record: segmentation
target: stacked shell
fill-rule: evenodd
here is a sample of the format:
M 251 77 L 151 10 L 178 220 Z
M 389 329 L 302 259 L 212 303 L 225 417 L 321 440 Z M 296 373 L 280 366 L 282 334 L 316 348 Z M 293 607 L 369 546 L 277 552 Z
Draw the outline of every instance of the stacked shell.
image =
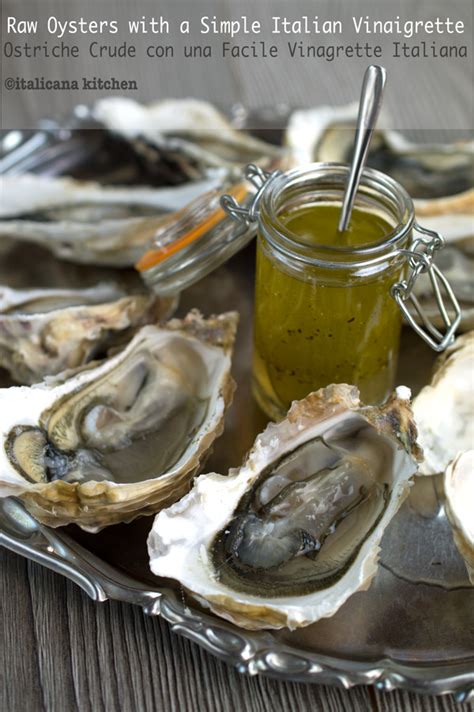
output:
M 424 453 L 424 459 L 420 466 L 420 474 L 429 475 L 443 473 L 459 452 L 472 448 L 474 441 L 474 422 L 472 416 L 474 397 L 474 332 L 470 331 L 459 338 L 437 359 L 431 383 L 423 388 L 413 402 L 413 409 L 419 433 L 419 441 Z
M 431 383 L 423 388 L 414 401 L 413 408 L 419 434 L 419 440 L 424 452 L 424 459 L 420 466 L 420 474 L 425 475 L 443 474 L 446 512 L 452 528 L 454 540 L 466 564 L 470 580 L 474 583 L 474 434 L 473 408 L 474 398 L 474 332 L 470 332 L 458 338 L 452 346 L 438 359 Z
M 67 369 L 80 367 L 97 358 L 104 357 L 108 349 L 125 344 L 137 329 L 148 323 L 154 323 L 170 315 L 175 305 L 174 298 L 159 298 L 151 294 L 125 295 L 123 291 L 113 284 L 103 284 L 87 289 L 36 289 L 16 290 L 6 287 L 0 287 L 0 367 L 7 369 L 14 380 L 22 384 L 30 384 Z
M 0 184 L 0 237 L 39 244 L 60 258 L 78 263 L 119 267 L 133 266 L 159 230 L 173 214 L 182 209 L 190 202 L 221 184 L 218 177 L 196 181 L 180 186 L 158 188 L 121 186 L 117 187 L 103 186 L 94 182 L 85 182 L 66 177 L 52 177 L 24 174 L 2 176 Z

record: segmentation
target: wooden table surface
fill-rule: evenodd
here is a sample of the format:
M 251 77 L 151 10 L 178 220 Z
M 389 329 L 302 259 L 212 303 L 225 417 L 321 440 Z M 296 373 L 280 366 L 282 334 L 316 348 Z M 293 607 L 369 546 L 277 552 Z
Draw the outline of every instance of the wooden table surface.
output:
M 345 710 L 468 710 L 467 706 L 457 705 L 451 697 L 428 697 L 402 692 L 382 693 L 368 686 L 345 691 L 324 686 L 284 683 L 257 677 L 244 677 L 188 641 L 170 632 L 167 622 L 145 616 L 139 608 L 114 602 L 95 604 L 74 584 L 8 551 L 0 550 L 1 643 L 0 652 L 0 710 L 7 712 L 122 710 L 230 711 Z M 322 103 L 340 104 L 356 99 L 365 62 L 290 65 L 278 61 L 249 64 L 238 60 L 205 65 L 176 59 L 169 65 L 143 71 L 139 99 L 196 94 L 227 106 L 237 101 L 251 107 L 270 107 L 281 101 L 295 106 Z M 428 61 L 398 67 L 392 63 L 387 101 L 394 124 L 410 129 L 442 128 L 467 128 L 472 120 L 472 95 L 469 63 Z M 31 92 L 10 94 L 2 110 L 4 125 L 28 125 L 43 115 L 55 116 L 65 112 L 64 98 Z M 109 2 L 41 0 L 42 16 L 94 15 L 127 17 L 142 11 L 142 3 Z M 275 6 L 314 15 L 314 4 L 307 2 L 277 4 L 278 0 L 255 3 L 240 1 L 232 3 L 232 13 L 237 16 L 244 12 L 263 19 Z M 411 17 L 443 15 L 444 2 L 438 0 L 403 2 L 395 0 L 388 6 L 384 1 L 378 4 L 393 16 L 411 7 Z M 199 4 L 159 2 L 159 13 L 170 16 L 179 8 L 180 16 L 205 13 Z M 316 9 L 321 18 L 347 12 L 348 2 L 323 0 Z M 4 0 L 4 14 L 36 15 L 33 3 Z M 227 17 L 231 11 L 231 2 L 214 0 L 206 3 L 206 13 Z M 466 0 L 449 0 L 450 16 L 466 15 Z M 26 75 L 32 66 L 19 59 L 12 69 Z M 112 59 L 94 70 L 106 76 L 113 63 Z M 46 63 L 37 62 L 35 74 L 47 74 Z M 375 6 L 363 0 L 357 6 L 362 13 Z M 148 12 L 158 12 L 156 3 L 147 5 Z M 81 74 L 89 68 L 77 66 L 75 71 Z

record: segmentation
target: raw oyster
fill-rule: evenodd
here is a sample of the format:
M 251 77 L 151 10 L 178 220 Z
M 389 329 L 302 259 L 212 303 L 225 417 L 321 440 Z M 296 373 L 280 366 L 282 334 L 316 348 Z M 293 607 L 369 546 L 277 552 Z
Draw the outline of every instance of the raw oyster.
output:
M 426 475 L 444 473 L 448 465 L 460 451 L 471 449 L 474 442 L 474 421 L 472 417 L 472 411 L 474 399 L 474 332 L 472 331 L 458 338 L 452 346 L 438 358 L 431 383 L 422 389 L 413 402 L 413 410 L 419 434 L 419 442 L 424 452 L 424 459 L 419 468 L 419 473 Z
M 175 165 L 175 170 L 184 174 L 189 180 L 212 173 L 217 169 L 241 168 L 245 164 L 258 162 L 263 159 L 279 157 L 282 153 L 281 149 L 253 137 L 244 131 L 234 128 L 227 118 L 209 103 L 194 99 L 167 100 L 144 106 L 128 98 L 111 97 L 98 101 L 94 108 L 94 117 L 109 130 L 134 143 L 135 149 L 146 154 L 152 146 L 159 151 L 159 157 Z
M 382 535 L 406 495 L 420 455 L 415 442 L 416 433 L 407 399 L 408 389 L 400 389 L 400 397 L 393 396 L 383 408 L 361 407 L 356 387 L 334 384 L 293 404 L 286 418 L 278 424 L 272 424 L 258 437 L 243 466 L 224 477 L 214 473 L 199 477 L 189 495 L 156 517 L 148 541 L 151 569 L 156 575 L 177 579 L 201 604 L 238 625 L 251 629 L 306 626 L 323 617 L 331 616 L 356 591 L 367 588 L 374 574 Z
M 60 257 L 77 262 L 121 267 L 133 265 L 157 231 L 166 221 L 171 213 L 178 211 L 197 197 L 221 184 L 217 178 L 199 181 L 185 185 L 168 188 L 124 187 L 105 187 L 93 182 L 82 182 L 67 178 L 53 178 L 29 174 L 2 177 L 0 187 L 0 237 L 8 237 L 41 244 Z
M 390 175 L 404 186 L 414 200 L 416 217 L 423 227 L 440 232 L 449 245 L 437 256 L 437 265 L 446 273 L 462 309 L 462 330 L 474 328 L 474 285 L 472 277 L 474 268 L 474 141 L 449 144 L 414 144 L 394 130 L 379 130 L 374 133 L 367 164 Z M 357 103 L 335 108 L 328 107 L 296 112 L 291 116 L 287 131 L 286 140 L 296 164 L 320 161 L 349 162 L 358 110 Z M 444 326 L 432 292 L 432 287 L 429 278 L 417 279 L 414 292 L 429 319 L 437 326 Z M 418 313 L 413 309 L 412 314 L 419 321 Z
M 170 316 L 175 305 L 175 299 L 142 294 L 126 296 L 117 286 L 106 284 L 87 289 L 38 289 L 16 290 L 0 286 L 0 366 L 8 370 L 13 378 L 19 383 L 30 384 L 69 368 L 75 368 L 104 355 L 109 348 L 125 343 L 139 327 Z
M 222 431 L 225 411 L 231 400 L 234 386 L 229 372 L 237 319 L 235 312 L 204 320 L 197 312 L 192 312 L 183 320 L 172 320 L 164 326 L 144 326 L 124 350 L 97 366 L 84 369 L 68 378 L 66 372 L 34 386 L 0 389 L 0 427 L 3 443 L 0 453 L 0 496 L 19 496 L 33 515 L 41 522 L 54 527 L 72 523 L 90 531 L 152 513 L 175 501 L 187 491 L 192 478 L 215 439 Z
M 395 130 L 380 129 L 374 132 L 368 159 L 368 165 L 390 175 L 405 187 L 415 201 L 418 215 L 426 216 L 448 214 L 471 215 L 470 234 L 472 234 L 472 212 L 474 204 L 473 174 L 474 168 L 474 142 L 460 142 L 452 144 L 414 144 Z M 316 161 L 349 163 L 352 153 L 358 105 L 350 105 L 334 108 L 325 106 L 315 109 L 294 112 L 290 118 L 286 135 L 286 142 L 292 153 L 295 164 L 304 164 Z
M 459 551 L 465 561 L 471 583 L 474 584 L 474 449 L 459 454 L 447 468 L 444 478 L 444 487 L 447 515 L 452 527 L 454 540 Z

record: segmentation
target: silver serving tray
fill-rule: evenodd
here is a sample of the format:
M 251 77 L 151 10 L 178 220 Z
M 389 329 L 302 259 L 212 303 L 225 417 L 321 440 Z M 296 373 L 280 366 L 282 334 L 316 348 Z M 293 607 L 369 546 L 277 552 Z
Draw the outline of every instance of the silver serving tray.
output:
M 55 530 L 41 525 L 14 499 L 0 501 L 0 544 L 73 580 L 95 601 L 113 599 L 141 606 L 148 615 L 160 615 L 171 624 L 172 630 L 189 638 L 242 672 L 270 675 L 281 679 L 339 685 L 346 688 L 359 684 L 373 684 L 383 690 L 402 688 L 421 693 L 440 694 L 453 693 L 460 702 L 474 696 L 474 588 L 469 585 L 464 565 L 454 545 L 443 507 L 441 484 L 438 477 L 416 478 L 411 494 L 383 538 L 380 568 L 368 591 L 356 594 L 333 616 L 300 631 L 247 632 L 203 611 L 172 582 L 154 577 L 149 570 L 145 541 L 153 520 L 144 517 L 128 525 L 112 526 L 93 536 L 73 526 Z M 236 308 L 241 316 L 234 361 L 234 376 L 239 387 L 227 418 L 225 430 L 206 465 L 206 471 L 224 472 L 239 463 L 266 421 L 251 399 L 250 382 L 254 249 L 252 244 L 227 264 L 182 294 L 179 312 L 184 313 L 196 306 L 206 314 Z M 136 274 L 69 265 L 55 260 L 38 247 L 0 245 L 0 282 L 14 286 L 83 284 L 120 275 L 122 280 L 132 285 L 136 283 Z M 434 354 L 407 329 L 403 334 L 398 380 L 416 391 L 429 380 Z

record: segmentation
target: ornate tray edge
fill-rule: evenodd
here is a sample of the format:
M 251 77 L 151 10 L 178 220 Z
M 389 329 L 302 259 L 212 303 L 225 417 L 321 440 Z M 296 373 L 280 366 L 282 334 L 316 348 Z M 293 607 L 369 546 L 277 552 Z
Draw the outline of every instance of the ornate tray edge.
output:
M 97 558 L 66 535 L 42 526 L 15 500 L 7 499 L 0 502 L 0 545 L 66 577 L 82 588 L 93 601 L 115 600 L 140 605 L 147 615 L 160 615 L 170 624 L 173 632 L 184 636 L 243 673 L 264 675 L 283 680 L 335 685 L 347 689 L 357 685 L 374 685 L 378 690 L 389 691 L 402 688 L 417 693 L 438 695 L 453 694 L 457 702 L 464 703 L 474 700 L 474 666 L 456 663 L 444 666 L 411 666 L 386 658 L 369 663 L 319 656 L 313 653 L 305 654 L 280 644 L 276 648 L 271 634 L 242 631 L 229 624 L 202 613 L 196 614 L 170 589 L 147 590 L 143 585 Z
M 188 638 L 242 673 L 259 674 L 282 680 L 334 685 L 347 689 L 359 685 L 372 685 L 383 691 L 405 689 L 416 693 L 438 695 L 453 694 L 458 703 L 474 701 L 474 660 L 472 666 L 456 663 L 444 666 L 407 666 L 389 658 L 367 663 L 302 653 L 279 643 L 277 648 L 271 635 L 240 630 L 230 624 L 202 613 L 195 614 L 171 589 L 147 590 L 143 585 L 97 558 L 66 535 L 40 525 L 15 499 L 0 500 L 0 545 L 69 579 L 82 588 L 92 600 L 99 602 L 113 600 L 140 605 L 148 615 L 160 615 L 170 624 L 173 631 Z M 78 107 L 66 123 L 43 122 L 32 136 L 32 147 L 28 154 L 56 142 L 55 133 L 60 128 L 74 129 L 91 127 L 89 111 L 85 107 Z M 11 170 L 11 166 L 2 165 L 3 170 Z M 13 170 L 19 170 L 16 162 Z

